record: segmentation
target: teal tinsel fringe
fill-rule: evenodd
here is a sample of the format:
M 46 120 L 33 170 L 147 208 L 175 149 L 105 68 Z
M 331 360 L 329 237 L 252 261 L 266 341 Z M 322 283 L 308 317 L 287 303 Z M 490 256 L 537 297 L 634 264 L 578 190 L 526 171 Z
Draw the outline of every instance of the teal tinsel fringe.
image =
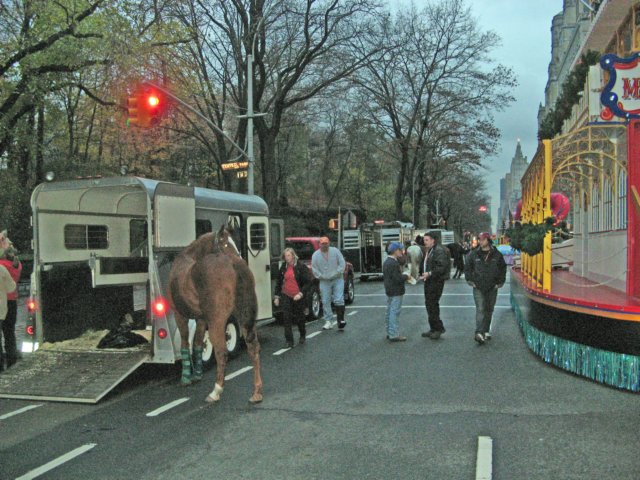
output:
M 623 354 L 600 349 L 569 341 L 543 332 L 530 325 L 525 319 L 512 293 L 511 302 L 517 320 L 528 347 L 545 361 L 558 367 L 601 383 L 636 392 L 640 391 L 640 357 L 633 355 Z

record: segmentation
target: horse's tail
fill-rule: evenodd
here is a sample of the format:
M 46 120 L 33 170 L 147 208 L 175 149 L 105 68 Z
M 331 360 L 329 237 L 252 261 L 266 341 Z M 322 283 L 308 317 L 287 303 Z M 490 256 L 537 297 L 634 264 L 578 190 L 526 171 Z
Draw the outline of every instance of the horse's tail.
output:
M 257 310 L 258 312 L 257 297 L 255 291 L 255 281 L 253 275 L 248 267 L 242 259 L 232 264 L 237 276 L 236 289 L 236 297 L 235 316 L 242 326 L 246 327 L 248 333 L 248 337 L 253 337 L 255 324 L 257 319 Z M 253 341 L 253 338 L 245 339 L 249 342 Z

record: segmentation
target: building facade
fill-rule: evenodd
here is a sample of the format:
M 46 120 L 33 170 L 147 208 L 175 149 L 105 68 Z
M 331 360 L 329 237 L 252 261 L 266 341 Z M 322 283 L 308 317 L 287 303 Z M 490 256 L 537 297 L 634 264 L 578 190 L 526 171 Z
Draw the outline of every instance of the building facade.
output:
M 522 196 L 522 191 L 521 180 L 528 166 L 527 156 L 523 156 L 520 141 L 518 140 L 514 156 L 512 158 L 509 172 L 500 181 L 500 194 L 501 192 L 498 222 L 498 229 L 502 229 L 502 225 L 509 226 L 510 218 L 509 214 L 514 212 L 518 202 Z

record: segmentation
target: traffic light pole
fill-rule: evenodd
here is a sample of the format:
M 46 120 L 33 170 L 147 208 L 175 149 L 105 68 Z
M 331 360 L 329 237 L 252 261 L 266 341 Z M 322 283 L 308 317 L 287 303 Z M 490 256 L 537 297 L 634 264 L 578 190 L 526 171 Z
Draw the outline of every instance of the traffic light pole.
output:
M 160 91 L 203 120 L 215 130 L 222 135 L 247 158 L 249 159 L 249 165 L 251 165 L 253 153 L 253 148 L 250 144 L 251 158 L 249 154 L 232 139 L 227 135 L 213 122 L 169 91 L 154 83 L 148 81 L 144 82 Z
M 253 108 L 253 54 L 249 54 L 247 57 L 247 134 L 247 153 L 248 159 L 247 182 L 247 192 L 250 196 L 254 194 L 254 161 L 253 128 L 253 119 L 254 115 Z

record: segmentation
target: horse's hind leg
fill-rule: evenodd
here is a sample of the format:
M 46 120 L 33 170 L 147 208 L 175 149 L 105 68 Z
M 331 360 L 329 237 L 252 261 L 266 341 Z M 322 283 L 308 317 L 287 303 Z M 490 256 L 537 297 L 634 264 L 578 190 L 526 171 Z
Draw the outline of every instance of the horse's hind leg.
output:
M 248 353 L 253 363 L 254 383 L 254 389 L 253 394 L 249 400 L 252 403 L 259 403 L 263 400 L 262 387 L 263 387 L 261 375 L 260 354 L 260 344 L 257 336 L 255 324 L 249 331 L 246 327 L 242 327 L 243 333 L 247 347 Z
M 189 344 L 189 335 L 188 320 L 181 315 L 176 311 L 174 314 L 175 321 L 181 336 L 181 351 L 180 349 L 182 364 L 182 371 L 180 384 L 184 385 L 188 385 L 192 382 L 191 359 Z
M 192 378 L 194 382 L 202 379 L 203 375 L 203 362 L 202 358 L 203 354 L 203 349 L 204 337 L 206 329 L 206 321 L 199 319 L 196 323 L 196 327 L 194 335 L 192 352 L 193 372 Z
M 209 322 L 209 332 L 210 340 L 213 346 L 217 364 L 216 377 L 216 381 L 214 389 L 206 398 L 206 401 L 210 403 L 219 401 L 224 385 L 225 372 L 228 354 L 226 343 L 225 328 L 226 330 L 226 320 L 216 319 Z

